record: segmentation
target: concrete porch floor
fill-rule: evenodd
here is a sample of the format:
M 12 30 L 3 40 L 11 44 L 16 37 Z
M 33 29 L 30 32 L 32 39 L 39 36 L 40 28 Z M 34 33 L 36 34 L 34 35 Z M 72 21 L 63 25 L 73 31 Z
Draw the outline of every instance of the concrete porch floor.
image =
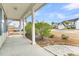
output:
M 54 55 L 50 53 L 45 50 L 44 49 L 37 45 L 31 45 L 31 42 L 27 39 L 25 39 L 21 36 L 10 36 L 12 37 L 8 37 L 8 38 L 4 43 L 2 47 L 0 49 L 0 56 L 51 56 Z

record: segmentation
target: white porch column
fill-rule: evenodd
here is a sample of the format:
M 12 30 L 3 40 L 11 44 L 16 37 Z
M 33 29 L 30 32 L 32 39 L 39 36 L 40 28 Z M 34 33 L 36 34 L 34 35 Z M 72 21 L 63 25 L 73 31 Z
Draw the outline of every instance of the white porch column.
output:
M 20 29 L 19 30 L 21 36 L 21 18 L 19 22 L 19 27 Z
M 25 26 L 24 21 L 25 23 L 25 17 L 23 20 L 23 36 L 25 39 Z
M 7 25 L 6 29 L 7 31 L 6 36 L 6 40 L 8 36 L 8 19 L 6 19 L 6 27 Z
M 34 14 L 34 10 L 32 8 L 32 43 L 33 45 L 36 44 L 35 39 L 35 23 Z

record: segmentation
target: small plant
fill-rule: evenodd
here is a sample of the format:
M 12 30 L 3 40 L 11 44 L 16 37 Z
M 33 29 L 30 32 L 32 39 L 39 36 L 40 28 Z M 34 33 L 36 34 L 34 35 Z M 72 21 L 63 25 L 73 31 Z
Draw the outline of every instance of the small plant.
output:
M 53 38 L 54 37 L 53 33 L 51 36 L 50 34 L 50 38 Z
M 67 40 L 69 37 L 67 35 L 63 34 L 61 35 L 62 39 Z
M 78 56 L 76 54 L 72 53 L 68 53 L 68 56 Z

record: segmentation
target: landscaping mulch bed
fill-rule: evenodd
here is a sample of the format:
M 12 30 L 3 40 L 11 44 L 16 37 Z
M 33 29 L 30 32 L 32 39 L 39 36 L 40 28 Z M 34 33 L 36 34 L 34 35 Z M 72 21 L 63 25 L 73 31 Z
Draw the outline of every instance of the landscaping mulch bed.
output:
M 79 46 L 79 39 L 78 41 L 73 39 L 64 40 L 59 37 L 56 37 L 52 38 L 42 39 L 44 40 L 40 39 L 42 40 L 36 40 L 37 44 L 38 44 L 42 47 L 44 47 L 50 45 L 70 45 L 75 46 Z

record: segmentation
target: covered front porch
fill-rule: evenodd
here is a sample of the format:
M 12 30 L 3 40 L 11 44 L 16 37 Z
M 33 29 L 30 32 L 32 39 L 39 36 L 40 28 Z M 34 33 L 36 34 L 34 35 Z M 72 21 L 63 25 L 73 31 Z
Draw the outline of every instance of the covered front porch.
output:
M 7 56 L 8 54 L 8 56 L 12 55 L 10 56 L 16 55 L 20 56 L 21 55 L 26 56 L 24 55 L 31 56 L 35 55 L 36 57 L 36 55 L 39 56 L 47 56 L 54 55 L 46 51 L 42 48 L 36 44 L 35 39 L 35 12 L 40 9 L 43 5 L 46 5 L 42 3 L 36 3 L 38 4 L 34 3 L 33 4 L 31 3 L 22 3 L 24 4 L 20 3 L 13 3 L 15 4 L 7 3 L 2 3 L 4 4 L 0 4 L 0 9 L 1 13 L 0 13 L 2 16 L 1 21 L 1 26 L 0 24 L 1 28 L 0 45 L 0 55 Z M 8 21 L 9 19 L 12 20 L 19 21 L 19 27 L 21 27 L 21 24 L 23 26 L 23 30 L 20 28 L 19 29 L 19 34 L 17 35 L 8 35 L 10 34 L 9 31 Z M 32 17 L 32 41 L 28 40 L 25 36 L 25 29 L 24 24 L 26 18 L 28 21 L 27 17 L 31 15 Z
M 10 33 L 8 32 L 13 30 L 9 30 L 8 21 L 8 20 L 19 21 L 19 31 L 17 32 L 19 32 L 18 36 L 19 34 L 22 35 L 25 39 L 25 27 L 24 22 L 27 20 L 28 21 L 27 17 L 28 18 L 30 16 L 32 16 L 32 42 L 31 40 L 32 45 L 36 44 L 35 39 L 35 12 L 41 8 L 41 7 L 45 5 L 46 4 L 40 3 L 12 3 L 14 4 L 8 3 L 2 3 L 4 4 L 0 4 L 0 6 L 2 13 L 2 18 L 1 22 L 3 23 L 1 23 L 2 29 L 1 30 L 3 35 L 1 35 L 1 36 L 3 40 L 0 41 L 2 43 L 0 45 L 3 46 L 1 45 L 5 42 L 4 41 L 8 39 Z M 17 24 L 15 25 L 14 23 L 15 27 Z M 27 24 L 27 23 L 26 22 L 26 24 Z
M 53 56 L 53 54 L 51 54 L 51 53 L 44 50 L 44 49 L 37 45 L 32 45 L 30 40 L 26 38 L 22 37 L 24 36 L 18 35 L 20 36 L 16 35 L 18 36 L 12 36 L 8 37 L 8 38 L 2 46 L 0 50 L 0 56 Z

